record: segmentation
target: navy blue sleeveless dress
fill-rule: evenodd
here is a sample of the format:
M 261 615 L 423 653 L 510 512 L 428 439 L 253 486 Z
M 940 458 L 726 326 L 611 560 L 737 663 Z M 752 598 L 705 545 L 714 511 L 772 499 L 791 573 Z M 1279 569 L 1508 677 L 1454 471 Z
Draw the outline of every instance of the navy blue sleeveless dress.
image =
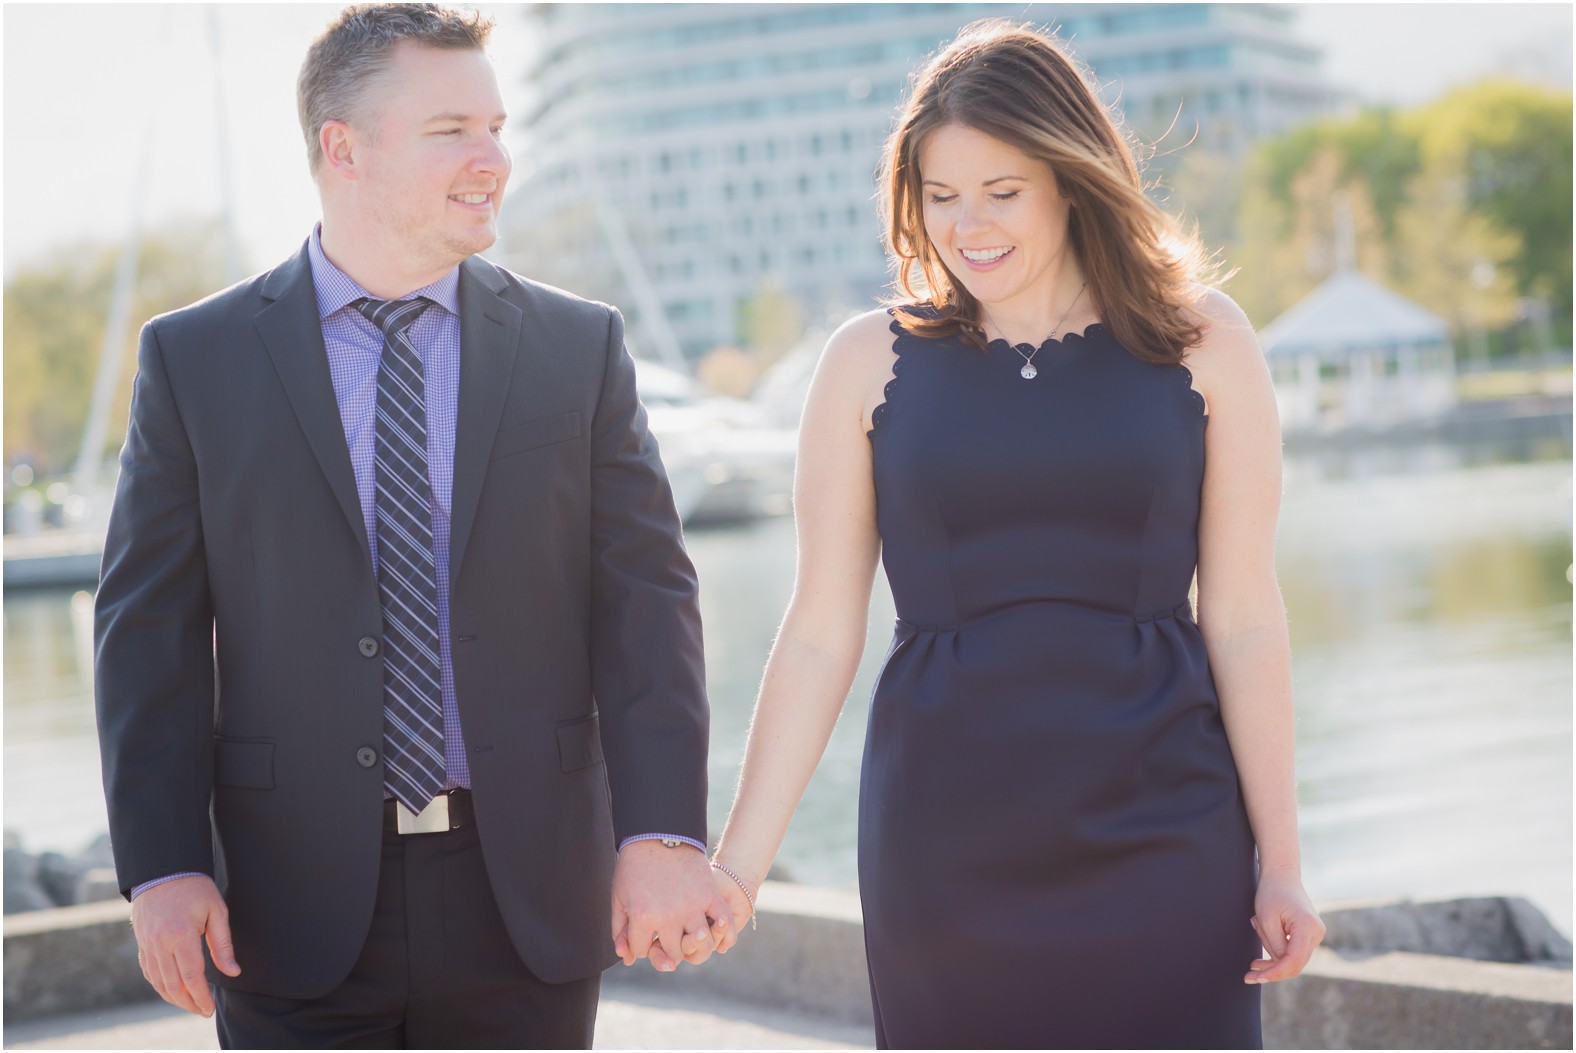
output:
M 1144 364 L 1098 325 L 1040 347 L 1034 379 L 1021 378 L 1022 356 L 1001 340 L 982 352 L 960 340 L 913 338 L 894 324 L 894 375 L 870 430 L 883 560 L 900 618 L 871 703 L 860 798 L 859 871 L 878 1044 L 884 1048 L 1259 1048 L 1259 990 L 1241 981 L 1260 948 L 1250 926 L 1256 881 L 1255 852 L 1204 646 L 1187 598 L 1196 563 L 1206 417 L 1186 367 Z

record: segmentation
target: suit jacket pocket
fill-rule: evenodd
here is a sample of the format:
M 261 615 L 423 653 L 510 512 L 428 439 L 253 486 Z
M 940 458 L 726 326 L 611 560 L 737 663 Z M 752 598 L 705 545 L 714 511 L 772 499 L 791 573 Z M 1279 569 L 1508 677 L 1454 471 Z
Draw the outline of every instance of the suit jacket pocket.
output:
M 598 715 L 594 713 L 589 716 L 556 727 L 561 770 L 565 772 L 575 771 L 600 763 L 602 759 L 600 744 Z
M 256 789 L 274 789 L 274 746 L 273 742 L 233 740 L 216 737 L 214 745 L 214 779 L 216 784 L 223 786 Z
M 578 411 L 565 414 L 507 425 L 500 429 L 495 439 L 492 457 L 495 460 L 544 446 L 572 440 L 581 437 L 581 416 Z

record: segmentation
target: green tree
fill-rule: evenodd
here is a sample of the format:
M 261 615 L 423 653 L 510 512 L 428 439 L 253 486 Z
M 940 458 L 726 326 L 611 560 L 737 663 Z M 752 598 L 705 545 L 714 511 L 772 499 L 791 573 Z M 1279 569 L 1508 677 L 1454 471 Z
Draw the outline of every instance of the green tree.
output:
M 1456 332 L 1465 337 L 1479 355 L 1485 353 L 1485 333 L 1513 324 L 1517 314 L 1517 291 L 1514 276 L 1515 263 L 1523 256 L 1521 238 L 1471 206 L 1467 179 L 1456 157 L 1434 156 L 1410 183 L 1408 205 L 1397 212 L 1391 282 L 1397 291 L 1451 322 Z
M 4 285 L 4 454 L 7 464 L 24 452 L 31 456 L 41 478 L 68 471 L 76 460 L 97 371 L 118 256 L 118 245 L 98 243 L 62 249 L 37 265 L 21 270 Z M 142 238 L 131 329 L 126 335 L 120 387 L 106 434 L 111 452 L 123 439 L 140 324 L 153 315 L 189 304 L 222 285 L 222 232 L 217 220 L 174 224 Z
M 1357 268 L 1455 322 L 1463 336 L 1512 324 L 1520 297 L 1535 297 L 1551 303 L 1568 339 L 1571 304 L 1572 95 L 1507 81 L 1490 81 L 1457 90 L 1434 103 L 1402 113 L 1383 108 L 1364 110 L 1347 119 L 1316 122 L 1261 145 L 1245 171 L 1235 239 L 1226 255 L 1242 271 L 1230 287 L 1258 322 L 1270 321 L 1334 269 L 1334 222 L 1338 197 L 1345 198 L 1356 226 Z
M 1572 95 L 1501 78 L 1456 90 L 1413 114 L 1413 133 L 1427 162 L 1458 168 L 1465 182 L 1464 193 L 1467 206 L 1515 238 L 1519 251 L 1505 262 L 1515 277 L 1515 288 L 1521 295 L 1542 298 L 1568 319 L 1572 309 Z
M 1403 128 L 1397 114 L 1386 107 L 1363 110 L 1349 119 L 1317 121 L 1264 144 L 1259 151 L 1262 188 L 1270 200 L 1289 210 L 1296 202 L 1296 185 L 1319 157 L 1334 158 L 1334 182 L 1346 186 L 1362 184 L 1387 237 L 1393 232 L 1396 213 L 1406 199 L 1408 185 L 1421 166 L 1420 150 L 1413 134 Z M 1289 233 L 1290 221 L 1281 225 L 1279 234 Z
M 771 365 L 798 341 L 806 330 L 806 313 L 804 305 L 772 276 L 760 281 L 753 295 L 735 304 L 735 329 L 740 335 L 745 348 L 757 362 L 762 370 Z

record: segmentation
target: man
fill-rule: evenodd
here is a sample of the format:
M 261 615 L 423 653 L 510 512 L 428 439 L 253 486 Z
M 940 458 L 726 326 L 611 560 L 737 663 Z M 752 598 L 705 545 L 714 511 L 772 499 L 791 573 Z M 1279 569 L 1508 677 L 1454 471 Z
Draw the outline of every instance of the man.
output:
M 221 1042 L 234 1046 L 589 1046 L 610 931 L 626 964 L 647 956 L 661 969 L 703 960 L 731 928 L 704 854 L 706 716 L 695 578 L 636 389 L 617 311 L 518 278 L 474 256 L 491 245 L 511 162 L 499 142 L 505 111 L 485 48 L 490 22 L 422 3 L 348 8 L 309 49 L 297 95 L 323 219 L 299 254 L 275 269 L 144 327 L 129 427 L 97 601 L 97 699 L 112 838 L 148 981 L 173 1005 L 217 1016 Z

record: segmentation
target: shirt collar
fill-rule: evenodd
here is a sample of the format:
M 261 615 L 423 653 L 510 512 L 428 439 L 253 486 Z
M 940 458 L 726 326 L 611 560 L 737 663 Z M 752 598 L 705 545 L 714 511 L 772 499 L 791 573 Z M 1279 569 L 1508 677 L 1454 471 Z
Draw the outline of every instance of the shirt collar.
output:
M 320 240 L 321 224 L 315 225 L 308 243 L 308 250 L 320 319 L 325 319 L 360 298 L 372 296 L 352 278 L 329 260 L 323 251 Z M 413 291 L 402 299 L 424 296 L 453 314 L 458 315 L 458 282 L 459 268 L 457 266 L 432 283 Z

